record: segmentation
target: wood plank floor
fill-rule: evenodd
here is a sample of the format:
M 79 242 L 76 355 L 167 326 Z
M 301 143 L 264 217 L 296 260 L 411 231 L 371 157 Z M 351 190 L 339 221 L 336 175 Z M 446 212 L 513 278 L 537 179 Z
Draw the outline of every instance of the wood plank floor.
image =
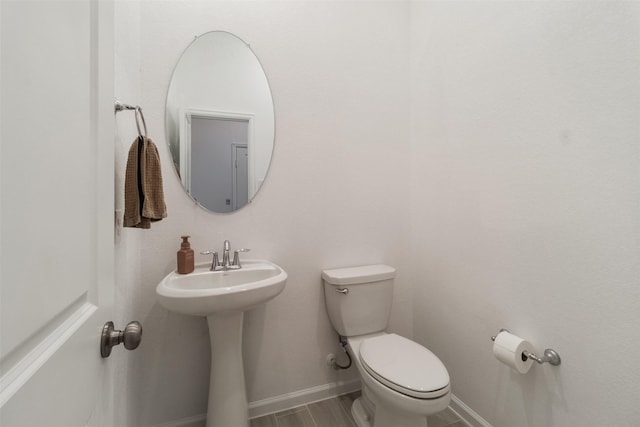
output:
M 250 427 L 357 427 L 356 423 L 351 414 L 351 403 L 361 395 L 359 391 L 321 401 L 312 403 L 250 420 Z M 467 427 L 467 424 L 449 409 L 428 418 L 428 427 Z

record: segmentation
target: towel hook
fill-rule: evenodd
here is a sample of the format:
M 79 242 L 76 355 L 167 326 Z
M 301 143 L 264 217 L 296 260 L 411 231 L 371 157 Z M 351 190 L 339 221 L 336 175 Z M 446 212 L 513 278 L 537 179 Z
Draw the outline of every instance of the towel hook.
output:
M 140 126 L 139 119 L 139 115 L 144 129 L 144 137 L 146 140 L 147 136 L 147 129 L 146 124 L 142 110 L 140 106 L 136 106 L 135 109 L 135 114 L 136 124 L 139 136 L 142 138 L 143 137 Z
M 116 99 L 114 103 L 114 108 L 116 113 L 125 110 L 135 110 L 137 106 L 133 106 L 128 104 L 123 103 Z
M 138 131 L 139 137 L 143 138 L 142 130 L 140 126 L 140 121 L 142 121 L 142 127 L 144 130 L 144 138 L 147 138 L 147 128 L 142 109 L 139 105 L 135 106 L 123 103 L 116 99 L 114 105 L 116 113 L 125 110 L 134 110 L 135 114 L 136 126 Z

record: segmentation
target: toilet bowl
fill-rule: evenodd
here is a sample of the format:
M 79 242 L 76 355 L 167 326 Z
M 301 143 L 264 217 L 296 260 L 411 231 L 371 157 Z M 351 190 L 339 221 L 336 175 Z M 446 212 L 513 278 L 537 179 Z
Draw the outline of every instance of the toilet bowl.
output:
M 375 405 L 372 414 L 368 414 L 365 406 L 366 417 L 363 421 L 361 413 L 354 413 L 354 418 L 362 418 L 358 422 L 358 427 L 410 427 L 427 426 L 426 417 L 446 409 L 449 405 L 451 396 L 448 372 L 440 360 L 426 348 L 408 339 L 395 334 L 383 333 L 347 338 L 348 348 L 359 372 L 367 398 Z
M 444 365 L 431 351 L 419 344 L 399 335 L 385 332 L 392 302 L 392 287 L 395 270 L 385 264 L 341 269 L 326 270 L 322 272 L 327 310 L 332 324 L 340 335 L 346 337 L 348 350 L 360 375 L 362 386 L 362 397 L 353 402 L 352 413 L 359 427 L 427 427 L 427 416 L 446 409 L 451 399 L 449 375 Z

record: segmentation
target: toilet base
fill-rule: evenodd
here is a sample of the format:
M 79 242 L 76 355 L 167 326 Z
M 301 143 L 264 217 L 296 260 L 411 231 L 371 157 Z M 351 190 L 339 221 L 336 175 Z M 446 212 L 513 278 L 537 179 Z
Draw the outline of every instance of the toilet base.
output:
M 376 410 L 374 422 L 372 427 L 427 427 L 427 419 L 425 415 L 419 416 L 396 412 L 392 412 L 387 410 Z
M 351 408 L 351 413 L 356 423 L 357 427 L 428 427 L 426 416 L 415 415 L 390 411 L 386 408 L 375 409 L 375 405 L 368 401 L 367 397 L 363 396 L 354 401 Z
M 362 398 L 357 398 L 353 403 L 351 409 L 351 413 L 355 421 L 356 421 L 357 427 L 372 427 L 371 420 L 369 416 L 366 412 L 362 404 Z

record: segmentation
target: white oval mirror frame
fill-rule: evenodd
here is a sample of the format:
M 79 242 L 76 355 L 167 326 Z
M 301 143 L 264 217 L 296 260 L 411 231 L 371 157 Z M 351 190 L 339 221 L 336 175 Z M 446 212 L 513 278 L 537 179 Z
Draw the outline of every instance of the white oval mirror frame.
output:
M 266 75 L 257 57 L 246 42 L 233 34 L 222 31 L 211 31 L 198 36 L 183 52 L 176 65 L 168 88 L 165 113 L 165 126 L 166 138 L 177 174 L 187 194 L 202 207 L 212 212 L 227 213 L 241 208 L 251 201 L 266 178 L 274 146 L 275 124 L 273 100 Z

